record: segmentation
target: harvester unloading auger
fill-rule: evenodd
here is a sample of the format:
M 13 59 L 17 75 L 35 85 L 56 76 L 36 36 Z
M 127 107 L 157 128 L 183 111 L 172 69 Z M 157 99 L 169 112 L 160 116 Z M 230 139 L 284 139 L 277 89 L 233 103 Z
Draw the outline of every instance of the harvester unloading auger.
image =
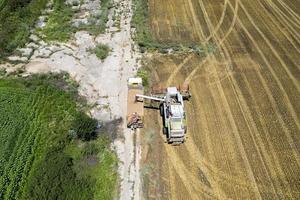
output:
M 186 116 L 184 108 L 184 99 L 188 99 L 191 97 L 188 86 L 180 87 L 171 87 L 165 88 L 161 87 L 157 88 L 152 88 L 151 96 L 147 96 L 143 94 L 142 80 L 139 78 L 133 78 L 128 80 L 128 86 L 129 89 L 128 94 L 128 109 L 127 124 L 128 128 L 143 128 L 143 109 L 145 101 L 143 100 L 148 100 L 151 104 L 156 102 L 159 104 L 160 114 L 163 119 L 163 132 L 167 138 L 167 142 L 177 144 L 183 143 L 185 140 L 185 135 L 187 131 L 186 122 Z

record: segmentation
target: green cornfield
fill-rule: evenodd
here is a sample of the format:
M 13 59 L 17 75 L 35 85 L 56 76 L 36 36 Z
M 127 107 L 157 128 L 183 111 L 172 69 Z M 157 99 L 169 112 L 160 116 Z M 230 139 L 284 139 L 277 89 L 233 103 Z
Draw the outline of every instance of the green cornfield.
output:
M 92 141 L 83 141 L 76 139 L 69 138 L 69 133 L 74 131 L 74 122 L 84 118 L 85 120 L 81 127 L 85 127 L 90 126 L 89 129 L 95 124 L 95 120 L 89 118 L 79 111 L 74 100 L 74 94 L 58 89 L 49 83 L 42 77 L 35 80 L 5 79 L 0 79 L 0 190 L 0 199 L 92 199 L 95 193 L 95 185 L 100 185 L 97 191 L 105 189 L 108 193 L 112 195 L 113 187 L 107 189 L 106 183 L 113 185 L 115 184 L 117 177 L 115 170 L 116 158 L 109 150 L 109 140 L 99 138 Z M 85 164 L 89 158 L 83 150 L 93 148 L 98 144 L 102 144 L 102 148 L 96 148 L 91 156 L 98 160 L 96 157 L 106 155 L 100 166 L 99 163 L 92 167 Z M 97 178 L 90 174 L 89 171 L 93 171 L 97 176 L 102 177 L 102 185 L 97 182 Z M 81 133 L 85 132 L 80 127 Z M 84 147 L 82 150 L 78 146 Z

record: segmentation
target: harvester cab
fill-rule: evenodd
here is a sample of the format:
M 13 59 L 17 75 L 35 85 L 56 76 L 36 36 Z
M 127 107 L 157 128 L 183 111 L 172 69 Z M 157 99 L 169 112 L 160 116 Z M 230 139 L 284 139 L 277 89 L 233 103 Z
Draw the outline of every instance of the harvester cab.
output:
M 163 133 L 166 135 L 168 143 L 182 143 L 185 141 L 186 127 L 186 118 L 185 114 L 184 107 L 183 97 L 177 89 L 176 87 L 169 87 L 168 89 L 167 87 L 167 92 L 165 97 L 165 101 L 160 105 L 160 113 L 163 119 Z

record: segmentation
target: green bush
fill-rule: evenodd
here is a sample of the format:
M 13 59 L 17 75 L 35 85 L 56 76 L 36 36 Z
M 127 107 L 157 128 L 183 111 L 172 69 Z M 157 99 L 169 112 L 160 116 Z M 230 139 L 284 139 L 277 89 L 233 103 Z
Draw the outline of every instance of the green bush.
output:
M 81 113 L 78 113 L 76 119 L 74 120 L 72 129 L 74 130 L 78 138 L 83 140 L 88 141 L 96 138 L 96 132 L 95 130 L 97 126 L 97 120 L 91 118 L 84 113 L 83 112 L 79 112 Z
M 136 76 L 142 78 L 142 83 L 145 88 L 148 88 L 149 86 L 149 75 L 148 71 L 143 68 L 139 68 L 141 69 L 138 69 L 137 74 Z
M 30 177 L 24 196 L 25 199 L 30 199 L 35 200 L 42 199 L 46 200 L 59 199 L 92 199 L 93 193 L 93 186 L 94 182 L 82 177 L 78 177 L 72 167 L 73 166 L 73 162 L 72 158 L 63 153 L 64 145 L 58 144 L 58 145 L 47 150 L 44 158 L 41 162 L 38 168 L 37 168 L 31 173 L 35 176 Z
M 99 44 L 93 49 L 89 49 L 89 52 L 96 54 L 96 55 L 99 59 L 104 60 L 109 54 L 111 50 L 107 45 L 103 44 Z

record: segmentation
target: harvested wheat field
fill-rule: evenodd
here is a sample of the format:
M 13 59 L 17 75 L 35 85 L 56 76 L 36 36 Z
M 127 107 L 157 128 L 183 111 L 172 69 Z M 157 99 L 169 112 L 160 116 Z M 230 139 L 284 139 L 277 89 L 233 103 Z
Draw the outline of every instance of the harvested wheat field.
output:
M 161 119 L 157 110 L 146 110 L 146 122 L 145 135 L 147 142 L 151 143 L 144 151 L 144 170 L 150 173 L 144 194 L 150 199 L 300 199 L 300 1 L 294 0 L 149 0 L 150 24 L 153 37 L 159 42 L 206 43 L 214 45 L 217 49 L 214 53 L 200 56 L 195 54 L 171 55 L 153 55 L 148 62 L 151 69 L 153 82 L 168 85 L 190 83 L 192 98 L 186 103 L 187 121 L 188 125 L 187 140 L 183 145 L 175 146 L 164 143 L 166 138 L 162 133 Z

